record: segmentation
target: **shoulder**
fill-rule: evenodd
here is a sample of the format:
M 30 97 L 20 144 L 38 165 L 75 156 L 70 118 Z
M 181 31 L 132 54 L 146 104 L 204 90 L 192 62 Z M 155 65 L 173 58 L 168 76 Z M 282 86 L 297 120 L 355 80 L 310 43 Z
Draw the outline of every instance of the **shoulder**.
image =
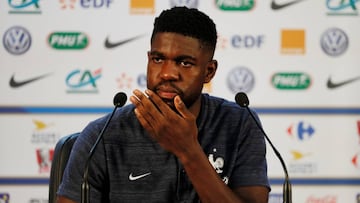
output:
M 117 108 L 112 116 L 112 111 L 108 113 L 90 122 L 89 125 L 96 126 L 103 126 L 110 117 L 111 115 L 111 121 L 128 120 L 131 118 L 133 118 L 135 116 L 134 111 L 134 105 L 130 104 L 122 107 Z
M 227 113 L 242 114 L 245 112 L 245 108 L 244 108 L 240 106 L 236 103 L 232 101 L 230 101 L 224 98 L 213 96 L 208 95 L 210 94 L 203 94 L 202 97 L 202 101 L 203 108 L 207 109 L 207 111 L 219 113 Z
M 136 115 L 135 117 L 134 110 L 134 106 L 131 104 L 128 105 L 124 106 L 116 109 L 115 112 L 109 112 L 106 114 L 96 119 L 91 121 L 86 125 L 81 134 L 81 137 L 84 137 L 84 139 L 91 139 L 89 140 L 96 139 L 93 137 L 96 137 L 104 127 L 108 121 L 108 129 L 112 129 L 117 128 L 121 125 L 125 123 L 133 122 L 137 122 Z
M 255 117 L 258 122 L 260 122 L 259 116 L 255 110 L 251 108 L 242 107 L 235 102 L 234 101 L 230 101 L 221 97 L 211 96 L 208 94 L 202 94 L 201 118 L 206 118 L 213 117 L 228 121 L 246 122 L 249 121 L 250 113 Z

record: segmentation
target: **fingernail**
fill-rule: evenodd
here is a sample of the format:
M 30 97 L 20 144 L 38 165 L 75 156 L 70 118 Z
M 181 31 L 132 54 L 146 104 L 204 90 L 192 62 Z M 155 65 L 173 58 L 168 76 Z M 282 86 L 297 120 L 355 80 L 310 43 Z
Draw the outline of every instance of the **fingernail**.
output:
M 181 96 L 176 96 L 175 99 L 175 101 L 179 104 L 183 103 L 182 102 L 181 98 L 179 97 Z
M 146 96 L 148 97 L 152 94 L 151 90 L 147 89 L 145 91 Z

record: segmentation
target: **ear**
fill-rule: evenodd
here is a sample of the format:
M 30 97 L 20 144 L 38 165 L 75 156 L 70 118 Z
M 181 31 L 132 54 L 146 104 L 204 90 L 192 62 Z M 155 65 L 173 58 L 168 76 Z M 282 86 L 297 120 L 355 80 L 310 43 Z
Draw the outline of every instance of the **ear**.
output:
M 218 65 L 218 64 L 217 60 L 212 60 L 208 62 L 207 65 L 205 72 L 205 78 L 204 82 L 206 83 L 210 82 L 215 75 Z

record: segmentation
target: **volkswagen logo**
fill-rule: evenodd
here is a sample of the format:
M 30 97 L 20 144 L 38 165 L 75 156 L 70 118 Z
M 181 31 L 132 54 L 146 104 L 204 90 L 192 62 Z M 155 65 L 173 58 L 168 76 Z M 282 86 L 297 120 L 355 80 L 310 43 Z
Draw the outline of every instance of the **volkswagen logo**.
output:
M 27 51 L 28 51 L 31 45 L 31 36 L 29 32 L 24 28 L 19 26 L 15 26 L 10 28 L 5 32 L 5 33 L 3 37 L 3 44 L 6 50 L 10 53 L 15 55 L 19 55 L 23 54 Z
M 170 5 L 171 7 L 180 6 L 184 6 L 190 8 L 197 8 L 198 6 L 198 0 L 170 0 Z
M 251 91 L 255 83 L 255 79 L 253 73 L 248 69 L 244 67 L 235 67 L 237 68 L 233 68 L 228 74 L 227 79 L 227 84 L 229 89 L 234 93 L 241 92 L 245 92 L 247 93 Z
M 321 37 L 321 47 L 325 53 L 331 56 L 338 56 L 342 54 L 347 50 L 349 42 L 348 38 L 345 32 L 342 30 L 338 28 L 331 28 L 327 30 L 326 30 Z

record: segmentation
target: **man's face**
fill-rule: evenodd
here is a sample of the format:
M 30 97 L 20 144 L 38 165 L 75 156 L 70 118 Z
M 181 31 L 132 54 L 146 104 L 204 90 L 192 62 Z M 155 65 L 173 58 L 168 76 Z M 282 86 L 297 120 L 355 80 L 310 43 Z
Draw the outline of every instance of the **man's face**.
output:
M 173 108 L 174 108 L 173 98 L 177 95 L 179 95 L 189 109 L 195 102 L 200 103 L 200 95 L 202 91 L 203 83 L 209 82 L 215 73 L 217 65 L 215 61 L 211 61 L 211 52 L 202 47 L 198 39 L 187 37 L 180 34 L 165 32 L 163 33 L 157 33 L 154 37 L 151 45 L 151 49 L 148 53 L 147 82 L 148 89 L 150 89 L 157 93 L 162 99 L 165 102 Z

